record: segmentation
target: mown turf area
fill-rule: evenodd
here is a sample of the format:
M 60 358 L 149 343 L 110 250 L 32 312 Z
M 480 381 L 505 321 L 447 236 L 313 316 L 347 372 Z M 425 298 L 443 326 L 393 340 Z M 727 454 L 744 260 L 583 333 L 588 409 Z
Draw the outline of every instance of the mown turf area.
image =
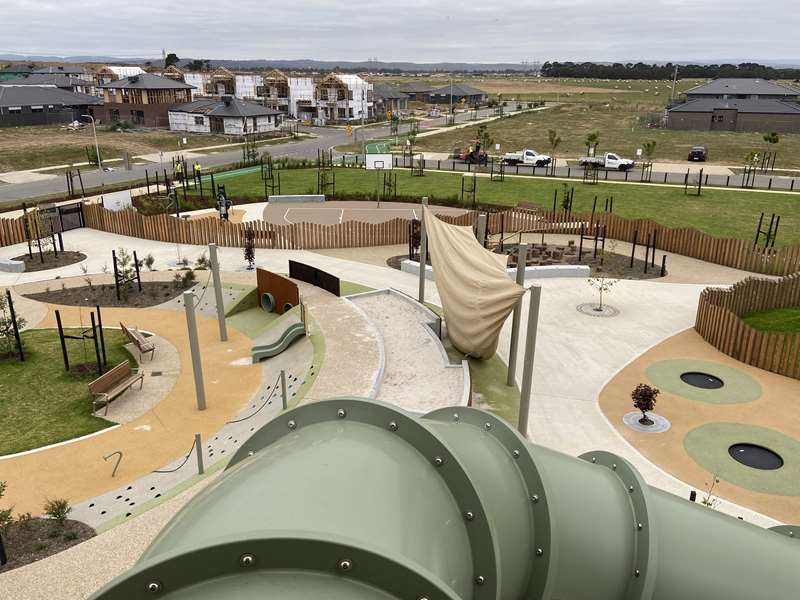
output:
M 573 181 L 566 184 L 574 189 L 573 210 L 577 212 L 591 211 L 594 197 L 598 195 L 598 207 L 602 209 L 606 197 L 614 196 L 614 213 L 627 218 L 651 218 L 668 227 L 694 227 L 712 235 L 725 238 L 752 239 L 761 212 L 780 214 L 781 220 L 776 246 L 800 244 L 800 194 L 705 189 L 701 197 L 685 196 L 682 188 L 659 185 L 616 184 L 606 183 L 586 185 Z M 505 182 L 494 182 L 480 176 L 477 181 L 477 202 L 513 206 L 521 202 L 535 202 L 551 208 L 555 190 L 562 196 L 565 182 L 540 178 L 506 176 Z M 396 170 L 398 198 L 417 199 L 426 195 L 434 202 L 459 204 L 462 174 L 426 170 L 425 177 L 412 177 L 407 170 Z M 343 198 L 374 198 L 382 192 L 383 172 L 357 169 L 336 168 L 336 193 Z M 225 179 L 226 192 L 235 201 L 264 201 L 264 191 L 260 173 L 255 172 Z M 316 194 L 317 174 L 316 169 L 290 169 L 281 171 L 281 193 L 286 194 Z
M 742 317 L 745 322 L 752 327 L 758 330 L 771 332 L 792 333 L 800 333 L 800 307 L 793 307 L 789 308 L 782 308 L 756 312 L 747 314 Z
M 26 330 L 22 335 L 26 362 L 20 362 L 14 357 L 0 358 L 0 455 L 15 453 L 82 436 L 112 426 L 111 422 L 92 415 L 92 401 L 86 385 L 98 376 L 95 371 L 85 374 L 65 373 L 57 330 Z M 135 368 L 136 362 L 123 347 L 124 337 L 120 330 L 104 329 L 108 367 L 115 366 L 128 358 Z M 68 346 L 71 366 L 94 362 L 95 352 L 92 340 L 81 341 L 69 339 Z M 79 335 L 79 329 L 65 330 L 68 335 Z

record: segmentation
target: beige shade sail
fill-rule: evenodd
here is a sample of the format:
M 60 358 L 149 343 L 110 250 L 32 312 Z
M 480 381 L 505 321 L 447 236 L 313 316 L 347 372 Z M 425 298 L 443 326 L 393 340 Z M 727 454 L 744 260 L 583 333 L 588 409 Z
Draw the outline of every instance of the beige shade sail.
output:
M 429 250 L 450 339 L 454 346 L 464 354 L 478 358 L 487 359 L 492 357 L 496 350 L 500 331 L 504 322 L 525 290 L 509 278 L 507 272 L 507 256 L 491 252 L 483 248 L 476 239 L 471 226 L 450 225 L 440 220 L 430 210 L 424 209 L 424 219 Z

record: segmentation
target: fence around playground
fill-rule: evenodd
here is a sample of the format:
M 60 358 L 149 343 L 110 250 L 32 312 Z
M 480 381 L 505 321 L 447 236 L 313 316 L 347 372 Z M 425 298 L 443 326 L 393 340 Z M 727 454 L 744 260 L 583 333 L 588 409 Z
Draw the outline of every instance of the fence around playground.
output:
M 800 333 L 782 333 L 757 330 L 746 323 L 741 317 L 752 312 L 800 306 L 800 272 L 775 280 L 749 278 L 739 282 L 727 289 L 707 288 L 700 295 L 695 326 L 696 331 L 709 343 L 722 352 L 743 363 L 800 380 Z
M 504 236 L 514 233 L 552 233 L 593 235 L 601 230 L 606 238 L 642 245 L 649 244 L 666 253 L 673 253 L 733 268 L 769 275 L 786 275 L 800 271 L 800 246 L 765 247 L 746 240 L 715 237 L 693 228 L 669 228 L 649 219 L 628 219 L 609 212 L 576 213 L 564 210 L 546 210 L 537 205 L 490 212 L 488 220 L 489 233 Z M 281 225 L 259 220 L 245 223 L 232 223 L 214 219 L 180 219 L 168 214 L 145 216 L 132 209 L 114 212 L 95 204 L 84 206 L 84 222 L 87 227 L 116 234 L 163 242 L 201 245 L 214 242 L 221 246 L 242 247 L 246 244 L 246 231 L 253 230 L 255 247 L 270 249 L 325 249 L 408 244 L 410 232 L 409 219 L 397 218 L 378 223 L 351 221 L 333 224 L 320 224 L 305 222 Z M 26 242 L 25 228 L 21 217 L 17 219 L 0 219 L 0 246 Z M 453 224 L 475 226 L 479 212 L 471 209 L 458 217 L 442 216 L 443 220 Z

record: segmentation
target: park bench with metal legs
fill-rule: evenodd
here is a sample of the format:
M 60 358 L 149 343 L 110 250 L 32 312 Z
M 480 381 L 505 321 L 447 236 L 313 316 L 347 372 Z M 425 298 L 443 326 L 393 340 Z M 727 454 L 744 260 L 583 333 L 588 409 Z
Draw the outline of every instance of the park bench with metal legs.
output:
M 154 354 L 156 347 L 154 343 L 148 340 L 135 328 L 128 328 L 120 321 L 120 327 L 126 336 L 137 349 L 142 360 L 144 355 L 149 353 L 151 356 L 151 361 L 154 357 Z
M 138 382 L 142 388 L 144 375 L 133 370 L 130 365 L 129 361 L 126 360 L 91 382 L 88 386 L 89 390 L 93 397 L 93 412 L 95 412 L 100 404 L 105 403 L 105 415 L 108 411 L 108 404 L 114 399 Z

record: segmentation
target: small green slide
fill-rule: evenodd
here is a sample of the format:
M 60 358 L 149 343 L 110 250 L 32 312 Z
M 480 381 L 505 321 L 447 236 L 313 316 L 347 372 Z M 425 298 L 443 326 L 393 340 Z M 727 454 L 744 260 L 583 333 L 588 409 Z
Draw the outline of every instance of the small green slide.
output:
M 255 363 L 265 358 L 270 358 L 279 354 L 285 350 L 297 339 L 305 335 L 305 328 L 303 322 L 297 323 L 291 324 L 280 336 L 275 342 L 268 344 L 264 344 L 253 346 L 251 350 L 252 358 L 253 362 Z

